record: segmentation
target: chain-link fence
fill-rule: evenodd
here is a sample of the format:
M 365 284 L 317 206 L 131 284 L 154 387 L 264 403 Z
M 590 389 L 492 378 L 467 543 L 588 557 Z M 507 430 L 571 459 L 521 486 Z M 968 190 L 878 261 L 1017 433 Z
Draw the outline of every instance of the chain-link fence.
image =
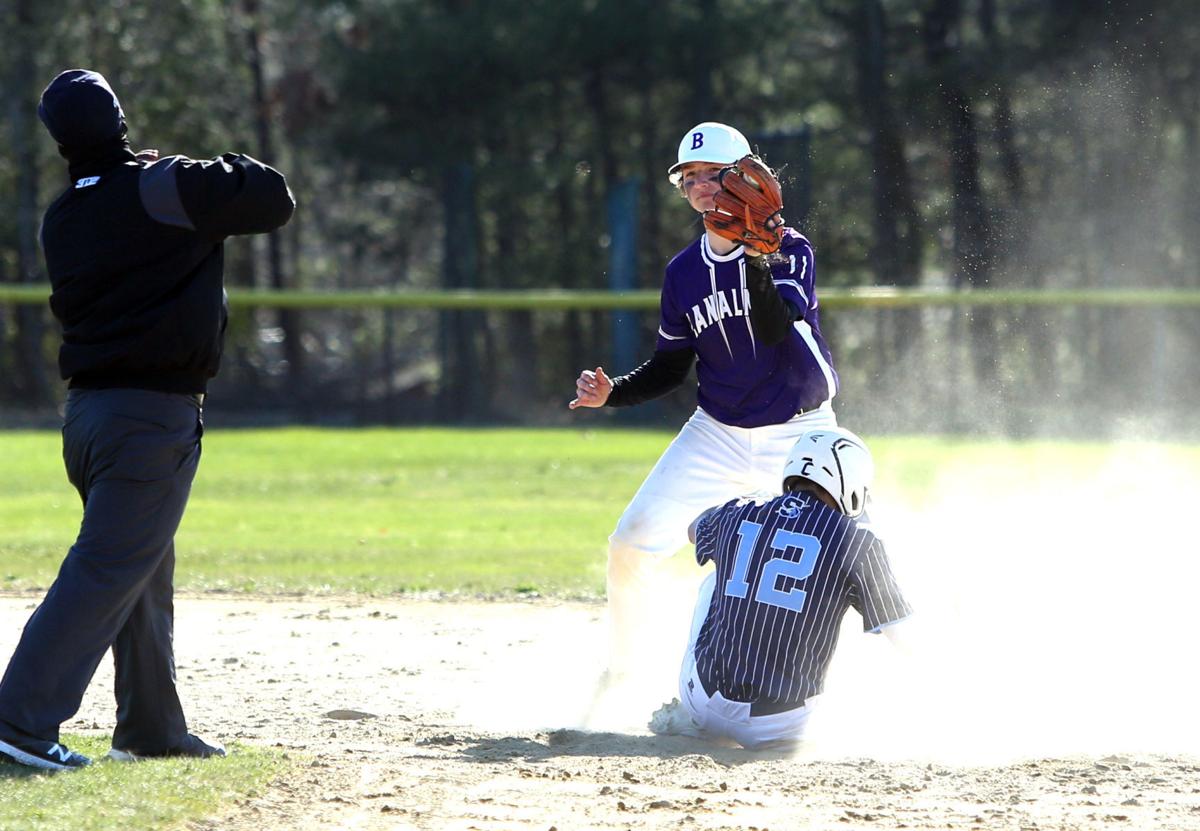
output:
M 433 294 L 423 297 L 340 297 L 341 309 L 322 297 L 234 297 L 221 372 L 211 385 L 208 418 L 212 424 L 259 425 L 298 423 L 339 425 L 404 424 L 642 425 L 676 427 L 695 404 L 694 379 L 661 400 L 624 411 L 568 412 L 578 371 L 601 365 L 614 375 L 634 368 L 610 364 L 623 330 L 636 341 L 622 352 L 650 357 L 658 323 L 654 293 L 633 292 L 623 300 L 604 295 Z M 828 291 L 822 307 L 822 328 L 833 350 L 842 388 L 835 404 L 842 422 L 866 433 L 945 433 L 1022 437 L 1055 436 L 1108 439 L 1134 428 L 1162 437 L 1188 439 L 1200 435 L 1200 394 L 1195 357 L 1200 346 L 1200 300 L 1195 293 L 970 294 Z M 43 304 L 10 302 L 0 306 L 0 404 L 3 426 L 52 426 L 65 391 L 54 362 L 59 330 Z M 288 327 L 281 327 L 278 303 L 286 301 L 289 307 Z M 300 348 L 286 349 L 287 337 L 297 338 Z M 636 325 L 613 326 L 617 315 Z

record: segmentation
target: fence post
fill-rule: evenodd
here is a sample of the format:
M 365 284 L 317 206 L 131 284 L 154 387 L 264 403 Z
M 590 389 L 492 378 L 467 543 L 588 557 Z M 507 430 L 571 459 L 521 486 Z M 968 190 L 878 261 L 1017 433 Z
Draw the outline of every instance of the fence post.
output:
M 606 206 L 610 240 L 608 277 L 609 287 L 615 291 L 628 291 L 637 288 L 637 238 L 639 177 L 632 177 L 617 182 L 608 193 Z M 627 309 L 619 309 L 612 312 L 612 359 L 610 365 L 614 372 L 624 371 L 634 365 L 638 348 L 638 313 Z

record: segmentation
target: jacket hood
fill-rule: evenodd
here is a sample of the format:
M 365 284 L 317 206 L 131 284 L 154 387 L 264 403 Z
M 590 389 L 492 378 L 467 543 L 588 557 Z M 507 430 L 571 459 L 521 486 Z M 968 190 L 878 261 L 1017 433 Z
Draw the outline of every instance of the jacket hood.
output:
M 83 69 L 71 69 L 57 75 L 42 93 L 38 109 L 38 115 L 51 136 L 60 146 L 60 150 L 68 159 L 76 151 L 124 138 L 126 131 L 125 117 L 119 101 L 107 81 L 100 73 Z

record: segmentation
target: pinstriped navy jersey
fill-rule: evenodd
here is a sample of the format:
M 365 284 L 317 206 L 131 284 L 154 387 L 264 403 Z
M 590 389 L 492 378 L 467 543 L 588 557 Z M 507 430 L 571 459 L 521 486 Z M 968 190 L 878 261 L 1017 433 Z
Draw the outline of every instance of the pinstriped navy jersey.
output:
M 780 251 L 785 261 L 772 267 L 772 279 L 782 298 L 803 312 L 781 343 L 769 347 L 755 337 L 750 319 L 744 248 L 740 246 L 724 256 L 713 253 L 705 235 L 676 255 L 667 266 L 661 298 L 661 315 L 656 349 L 668 351 L 691 347 L 697 355 L 698 402 L 705 411 L 724 424 L 741 427 L 784 423 L 801 410 L 813 409 L 836 395 L 838 382 L 831 354 L 820 331 L 813 249 L 807 238 L 787 227 Z
M 701 565 L 713 559 L 717 576 L 711 604 L 696 641 L 697 672 L 709 693 L 719 692 L 729 700 L 803 704 L 806 699 L 821 692 L 845 612 L 852 606 L 862 615 L 865 631 L 876 632 L 912 613 L 896 583 L 882 542 L 865 523 L 848 517 L 805 494 L 789 494 L 766 501 L 735 500 L 707 514 L 696 528 L 696 558 Z

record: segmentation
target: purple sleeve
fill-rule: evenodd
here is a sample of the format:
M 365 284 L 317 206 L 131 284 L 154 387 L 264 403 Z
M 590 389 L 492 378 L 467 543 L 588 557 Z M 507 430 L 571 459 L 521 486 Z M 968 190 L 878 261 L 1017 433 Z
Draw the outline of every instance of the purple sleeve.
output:
M 668 270 L 660 300 L 660 321 L 655 351 L 672 351 L 692 346 L 692 333 L 687 321 L 686 313 L 678 308 L 675 302 L 670 271 Z
M 772 275 L 773 281 L 781 297 L 796 307 L 804 316 L 817 307 L 815 288 L 815 260 L 812 247 L 808 240 L 799 234 L 789 234 L 781 253 L 786 260 L 772 267 Z

